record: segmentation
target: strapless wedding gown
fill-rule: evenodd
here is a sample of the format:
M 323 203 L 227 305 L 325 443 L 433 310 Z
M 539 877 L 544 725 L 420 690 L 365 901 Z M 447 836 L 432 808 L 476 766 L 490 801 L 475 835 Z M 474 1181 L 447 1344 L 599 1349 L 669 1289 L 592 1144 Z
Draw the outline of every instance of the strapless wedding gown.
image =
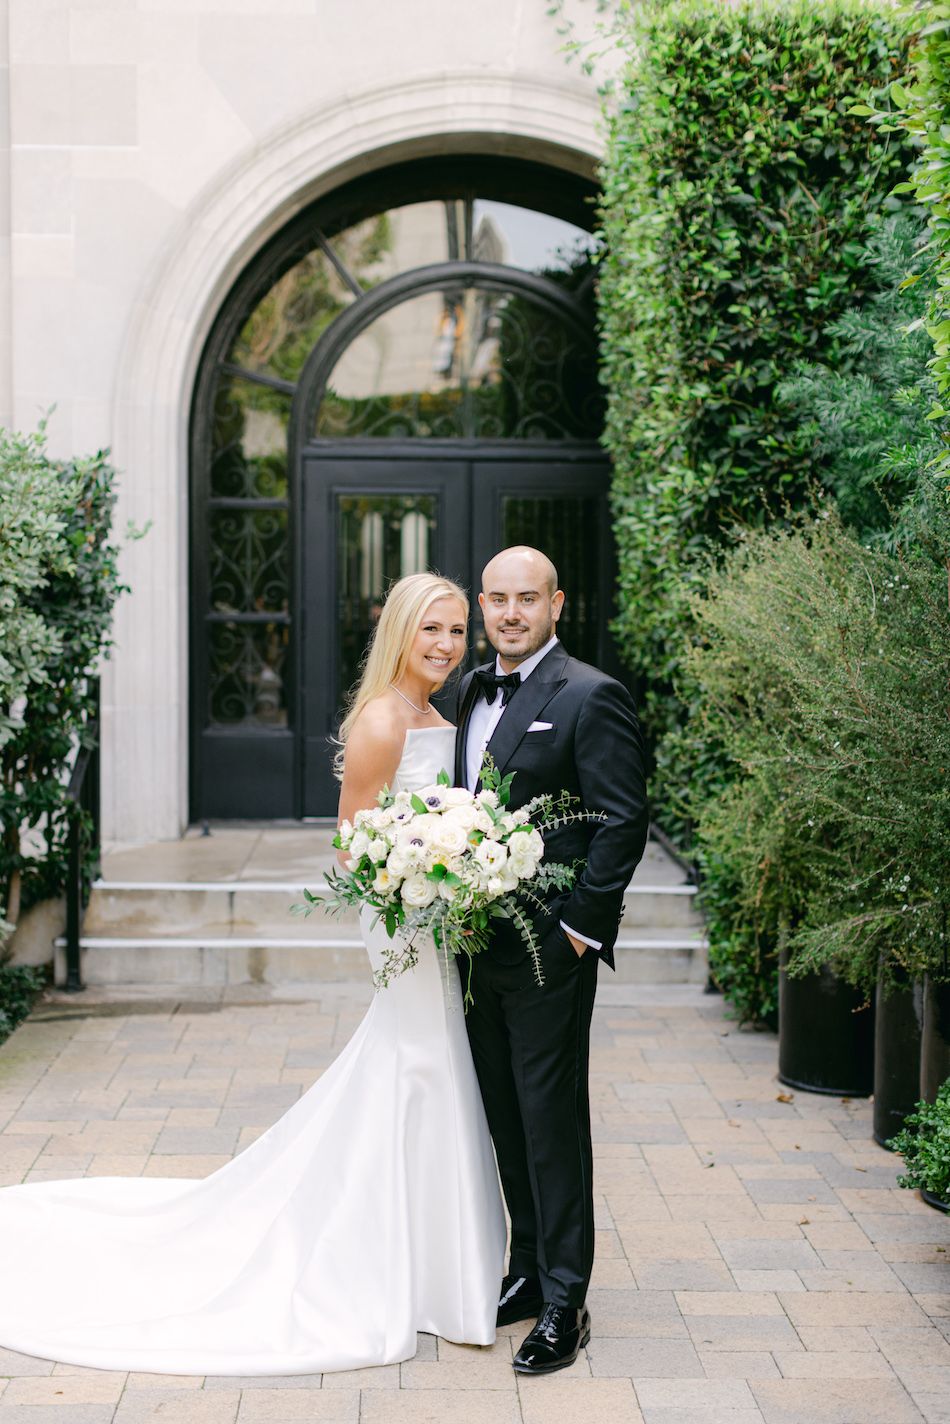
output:
M 314 1086 L 264 1135 L 205 1181 L 107 1177 L 0 1189 L 0 1345 L 34 1356 L 104 1369 L 199 1375 L 305 1374 L 397 1362 L 415 1355 L 417 1330 L 472 1344 L 492 1343 L 506 1233 L 494 1159 L 469 1049 L 455 961 L 446 968 L 432 940 L 420 944 L 418 964 L 378 993 L 350 1043 Z M 394 789 L 421 787 L 454 762 L 454 728 L 434 728 L 408 732 Z M 369 957 L 377 967 L 389 937 L 366 916 L 363 930 Z

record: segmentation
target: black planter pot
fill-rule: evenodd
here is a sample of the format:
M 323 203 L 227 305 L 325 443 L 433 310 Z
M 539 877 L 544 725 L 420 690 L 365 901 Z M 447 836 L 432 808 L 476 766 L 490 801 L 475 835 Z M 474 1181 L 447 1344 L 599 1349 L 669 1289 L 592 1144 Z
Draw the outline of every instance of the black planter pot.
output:
M 902 1129 L 906 1117 L 914 1111 L 920 1095 L 920 1075 L 923 1008 L 923 985 L 904 981 L 892 983 L 887 989 L 880 981 L 877 986 L 875 1014 L 873 1134 L 876 1141 L 883 1146 Z
M 950 1075 L 950 982 L 936 983 L 928 975 L 924 982 L 923 1026 L 922 1035 L 919 1090 L 921 1099 L 931 1103 L 935 1102 L 939 1088 Z
M 787 955 L 784 951 L 780 961 L 779 996 L 779 1079 L 787 1085 L 809 1091 L 852 1097 L 870 1097 L 874 1086 L 874 1009 L 865 1004 L 863 994 L 839 979 L 829 965 L 796 979 L 786 973 Z
M 919 1191 L 920 1196 L 928 1205 L 944 1213 L 950 1213 L 950 1204 L 934 1194 L 922 1188 Z

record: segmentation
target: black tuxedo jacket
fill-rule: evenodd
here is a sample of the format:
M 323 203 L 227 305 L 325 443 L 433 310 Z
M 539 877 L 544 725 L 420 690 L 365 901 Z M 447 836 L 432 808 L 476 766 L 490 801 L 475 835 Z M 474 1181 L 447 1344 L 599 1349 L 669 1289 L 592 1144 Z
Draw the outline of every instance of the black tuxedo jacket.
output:
M 625 889 L 645 847 L 649 822 L 645 784 L 643 746 L 635 706 L 625 687 L 602 672 L 569 656 L 558 642 L 514 693 L 487 747 L 500 773 L 515 772 L 509 805 L 514 810 L 542 793 L 568 791 L 586 810 L 606 813 L 606 821 L 572 823 L 545 834 L 545 860 L 570 864 L 584 862 L 571 892 L 550 891 L 546 911 L 534 917 L 539 936 L 560 918 L 575 932 L 601 943 L 600 954 L 611 967 Z M 466 748 L 469 717 L 480 687 L 472 671 L 463 679 L 459 691 L 455 782 L 465 786 Z M 499 920 L 493 939 L 492 952 L 506 961 L 526 951 L 516 928 Z M 552 723 L 551 729 L 529 732 L 531 723 L 542 720 Z

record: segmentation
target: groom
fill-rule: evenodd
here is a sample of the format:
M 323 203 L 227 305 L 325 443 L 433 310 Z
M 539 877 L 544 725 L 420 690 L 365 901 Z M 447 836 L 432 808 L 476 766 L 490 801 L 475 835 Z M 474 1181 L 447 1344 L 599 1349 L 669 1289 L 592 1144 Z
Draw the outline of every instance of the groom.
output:
M 585 1300 L 593 1262 L 592 1156 L 588 1091 L 589 1034 L 599 957 L 611 966 L 626 885 L 644 850 L 648 826 L 641 737 L 633 701 L 619 682 L 569 656 L 554 633 L 564 602 L 553 563 L 539 550 L 521 546 L 499 552 L 485 568 L 480 601 L 486 633 L 498 656 L 463 679 L 459 696 L 456 783 L 475 791 L 486 749 L 503 775 L 514 771 L 509 807 L 514 810 L 541 793 L 568 791 L 588 811 L 604 813 L 605 820 L 567 824 L 545 835 L 545 860 L 580 865 L 572 891 L 551 890 L 534 921 L 545 981 L 539 989 L 523 940 L 510 921 L 496 921 L 489 949 L 473 958 L 468 1032 L 511 1220 L 510 1268 L 502 1283 L 497 1325 L 537 1319 L 514 1359 L 515 1371 L 541 1375 L 571 1364 L 591 1335 Z

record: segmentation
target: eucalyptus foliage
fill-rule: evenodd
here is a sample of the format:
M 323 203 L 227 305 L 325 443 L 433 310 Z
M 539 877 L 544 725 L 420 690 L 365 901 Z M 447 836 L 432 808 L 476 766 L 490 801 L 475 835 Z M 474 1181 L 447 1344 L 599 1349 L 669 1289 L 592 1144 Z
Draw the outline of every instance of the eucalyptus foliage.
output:
M 602 226 L 607 246 L 599 287 L 603 372 L 610 396 L 606 440 L 616 465 L 615 504 L 621 591 L 618 630 L 626 658 L 644 680 L 646 722 L 655 739 L 681 722 L 685 710 L 671 690 L 689 640 L 689 582 L 700 574 L 702 556 L 737 520 L 753 526 L 806 500 L 809 484 L 823 466 L 797 415 L 776 402 L 776 387 L 802 357 L 848 365 L 844 342 L 830 324 L 869 290 L 864 229 L 870 216 L 889 207 L 889 191 L 905 171 L 909 149 L 897 135 L 882 136 L 849 111 L 857 94 L 886 88 L 905 68 L 906 35 L 891 13 L 868 3 L 713 5 L 680 0 L 633 23 L 603 170 Z

